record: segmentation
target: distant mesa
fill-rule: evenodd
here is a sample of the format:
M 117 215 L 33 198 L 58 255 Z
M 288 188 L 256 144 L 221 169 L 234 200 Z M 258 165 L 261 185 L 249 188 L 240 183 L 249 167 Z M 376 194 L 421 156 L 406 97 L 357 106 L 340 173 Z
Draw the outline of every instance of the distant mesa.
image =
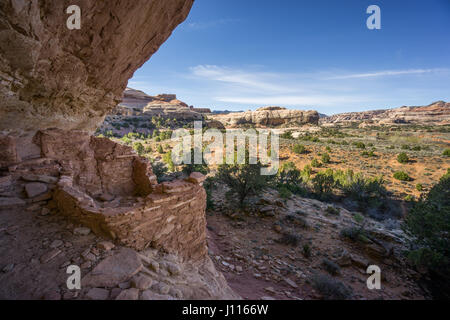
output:
M 342 113 L 320 119 L 320 124 L 325 126 L 334 125 L 345 125 L 353 122 L 360 123 L 361 126 L 368 125 L 397 124 L 413 124 L 436 125 L 443 125 L 450 124 L 450 103 L 442 101 L 438 101 L 426 106 L 405 106 L 398 108 L 357 112 Z
M 256 109 L 256 111 L 238 112 L 210 116 L 210 118 L 221 122 L 226 127 L 234 127 L 244 125 L 265 126 L 270 127 L 294 125 L 301 125 L 310 124 L 317 125 L 319 121 L 319 115 L 317 111 L 291 110 L 283 107 L 275 106 L 267 106 Z

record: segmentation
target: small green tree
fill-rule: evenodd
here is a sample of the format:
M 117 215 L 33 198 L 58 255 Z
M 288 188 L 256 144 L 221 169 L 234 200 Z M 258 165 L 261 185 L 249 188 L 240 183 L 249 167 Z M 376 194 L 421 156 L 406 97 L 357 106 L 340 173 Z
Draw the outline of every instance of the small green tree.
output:
M 248 163 L 241 165 L 236 164 L 232 165 L 226 164 L 220 165 L 216 176 L 216 180 L 224 184 L 230 189 L 229 194 L 237 197 L 239 201 L 239 206 L 244 207 L 244 202 L 249 195 L 258 195 L 266 188 L 267 188 L 272 177 L 270 176 L 261 175 L 261 170 L 263 167 L 259 162 L 256 164 L 248 164 Z
M 165 153 L 164 152 L 163 148 L 161 144 L 160 143 L 157 147 L 157 152 L 161 154 Z
M 174 172 L 175 170 L 175 166 L 172 159 L 172 152 L 170 151 L 163 155 L 163 162 L 167 165 L 168 169 L 170 172 Z

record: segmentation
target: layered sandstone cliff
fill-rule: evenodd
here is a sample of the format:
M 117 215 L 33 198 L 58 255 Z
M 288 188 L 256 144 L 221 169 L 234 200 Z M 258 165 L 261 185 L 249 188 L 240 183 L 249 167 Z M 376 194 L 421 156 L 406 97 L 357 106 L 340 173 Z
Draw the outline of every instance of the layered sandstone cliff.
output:
M 149 118 L 154 117 L 158 117 L 166 119 L 175 119 L 178 121 L 190 121 L 201 120 L 202 118 L 203 109 L 197 109 L 188 106 L 185 102 L 178 100 L 176 94 L 160 94 L 155 96 L 151 96 L 141 91 L 130 88 L 127 88 L 124 92 L 122 102 L 113 110 L 112 115 L 126 117 L 140 116 Z M 110 118 L 106 118 L 107 122 L 112 123 L 123 120 L 120 118 Z
M 366 124 L 405 124 L 409 123 L 413 124 L 434 125 L 444 125 L 450 123 L 450 104 L 443 101 L 438 101 L 426 106 L 417 106 L 411 107 L 405 106 L 398 108 L 383 110 L 378 110 L 358 112 L 343 113 L 321 118 L 319 123 L 327 125 L 335 125 L 339 124 L 344 125 L 353 122 L 362 122 Z
M 290 110 L 282 107 L 271 106 L 259 108 L 255 111 L 251 111 L 225 114 L 210 116 L 215 120 L 220 121 L 225 126 L 233 127 L 247 124 L 259 126 L 272 126 L 291 125 L 314 124 L 318 124 L 319 118 L 319 114 L 315 111 Z

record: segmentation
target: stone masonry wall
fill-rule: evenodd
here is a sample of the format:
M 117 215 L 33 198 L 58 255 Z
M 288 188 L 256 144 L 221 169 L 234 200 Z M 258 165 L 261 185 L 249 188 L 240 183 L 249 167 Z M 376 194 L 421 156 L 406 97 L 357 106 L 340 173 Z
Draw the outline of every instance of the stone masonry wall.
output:
M 206 206 L 206 194 L 202 185 L 204 178 L 201 174 L 195 173 L 185 181 L 180 180 L 158 184 L 150 166 L 146 159 L 140 157 L 133 152 L 132 148 L 118 144 L 108 139 L 92 137 L 82 132 L 54 129 L 39 132 L 34 139 L 41 147 L 43 157 L 56 160 L 61 164 L 62 170 L 53 198 L 60 211 L 74 220 L 92 229 L 96 234 L 113 239 L 122 244 L 140 250 L 148 247 L 161 248 L 169 252 L 174 253 L 187 260 L 199 260 L 207 255 L 205 210 Z

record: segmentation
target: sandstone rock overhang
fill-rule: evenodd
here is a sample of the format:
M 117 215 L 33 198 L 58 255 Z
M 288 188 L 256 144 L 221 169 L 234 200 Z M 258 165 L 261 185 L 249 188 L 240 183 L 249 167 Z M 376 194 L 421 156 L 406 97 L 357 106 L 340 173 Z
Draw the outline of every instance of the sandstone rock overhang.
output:
M 26 1 L 10 0 L 1 0 L 0 5 L 0 131 L 6 131 L 16 136 L 23 135 L 33 136 L 36 131 L 49 128 L 74 129 L 93 132 L 103 120 L 105 115 L 120 102 L 128 80 L 139 67 L 151 57 L 171 34 L 174 28 L 186 18 L 194 0 L 162 0 L 154 1 L 144 0 L 122 1 L 66 0 L 30 0 Z M 65 10 L 74 3 L 81 8 L 81 30 L 69 30 L 66 26 L 67 15 Z

